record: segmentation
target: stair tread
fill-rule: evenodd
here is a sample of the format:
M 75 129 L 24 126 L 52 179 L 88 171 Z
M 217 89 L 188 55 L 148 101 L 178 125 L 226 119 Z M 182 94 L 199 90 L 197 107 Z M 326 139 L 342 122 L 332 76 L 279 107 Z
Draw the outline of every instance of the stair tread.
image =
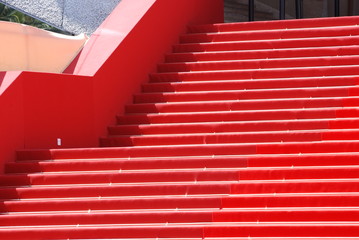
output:
M 246 22 L 226 23 L 205 24 L 199 25 L 189 25 L 189 32 L 195 32 L 199 30 L 203 30 L 208 31 L 208 29 L 214 31 L 219 31 L 227 29 L 233 29 L 233 27 L 238 27 L 243 30 L 263 29 L 269 29 L 272 27 L 273 29 L 295 27 L 318 26 L 316 27 L 329 26 L 335 26 L 356 25 L 358 21 L 357 17 L 345 17 L 334 18 L 318 18 L 312 19 L 314 18 L 302 19 L 293 19 L 277 21 Z
M 173 52 L 177 53 L 184 52 L 226 51 L 241 50 L 253 50 L 266 49 L 268 50 L 289 48 L 308 47 L 319 47 L 338 46 L 342 46 L 343 44 L 350 45 L 358 45 L 358 36 L 343 36 L 341 37 L 318 37 L 282 39 L 258 40 L 229 41 L 218 42 L 204 43 L 188 43 L 178 44 L 173 46 Z M 343 42 L 347 40 L 347 43 Z
M 346 24 L 335 26 L 296 26 L 292 28 L 285 28 L 271 29 L 267 29 L 265 28 L 252 30 L 246 29 L 240 30 L 242 29 L 234 29 L 226 31 L 211 32 L 207 32 L 201 33 L 189 32 L 181 35 L 179 36 L 196 35 L 203 35 L 203 34 L 208 35 L 225 34 L 242 33 L 246 33 L 267 32 L 282 32 L 301 31 L 326 29 L 333 30 L 349 29 L 353 29 L 357 28 L 357 24 Z M 232 25 L 236 24 L 237 23 L 232 23 Z
M 342 36 L 354 36 L 358 34 L 356 24 L 351 26 L 345 26 L 335 27 L 337 26 L 310 28 L 300 28 L 280 29 L 272 30 L 270 29 L 266 30 L 266 29 L 250 31 L 233 31 L 227 32 L 205 33 L 191 33 L 179 36 L 182 43 L 187 43 L 198 42 L 202 43 L 206 42 L 229 41 L 233 41 L 237 40 L 240 41 L 247 40 L 280 39 L 303 38 L 323 37 Z
M 167 59 L 166 63 L 182 63 L 186 62 L 190 63 L 204 61 L 209 62 L 216 61 L 245 60 L 263 58 L 274 59 L 281 58 L 302 57 L 315 56 L 319 57 L 340 56 L 345 56 L 356 55 L 358 46 L 354 45 L 348 46 L 344 45 L 342 46 L 312 47 L 300 48 L 286 48 L 267 50 L 269 49 L 249 50 L 218 51 L 205 52 L 201 52 L 171 53 L 166 55 Z M 179 57 L 184 57 L 183 60 Z M 212 58 L 206 58 L 206 56 L 210 57 Z M 176 59 L 177 56 L 180 59 Z
M 328 41 L 333 40 L 340 40 L 338 39 L 347 40 L 351 40 L 356 42 L 353 44 L 347 44 L 350 45 L 358 45 L 356 44 L 355 44 L 359 37 L 359 36 L 355 35 L 353 36 L 340 36 L 318 37 L 299 38 L 281 39 L 260 39 L 236 41 L 232 40 L 232 41 L 207 42 L 195 43 L 179 43 L 176 45 L 174 45 L 175 48 L 179 46 L 201 46 L 222 45 L 226 45 L 230 46 L 232 44 L 238 44 L 238 45 L 246 43 L 271 43 L 276 44 L 270 48 L 262 48 L 265 49 L 277 49 L 272 47 L 279 47 L 278 43 L 289 42 L 294 42 L 307 40 L 315 40 L 315 41 L 319 40 L 324 40 Z M 336 45 L 323 45 L 325 44 L 321 45 L 325 47 L 332 46 L 338 46 Z M 229 47 L 227 51 L 230 50 L 228 51 L 234 50 Z M 307 47 L 315 47 L 310 45 Z M 249 50 L 247 49 L 242 49 L 245 50 Z M 252 49 L 256 49 L 258 48 L 254 48 Z M 177 51 L 174 52 L 177 53 Z M 234 49 L 237 50 L 239 49 Z
M 167 63 L 159 64 L 158 68 L 160 72 L 176 72 L 180 73 L 183 72 L 206 71 L 212 71 L 219 70 L 224 71 L 237 68 L 238 69 L 253 69 L 253 70 L 274 68 L 278 66 L 277 68 L 281 68 L 288 67 L 286 68 L 297 67 L 309 67 L 307 66 L 314 67 L 331 66 L 335 64 L 336 66 L 345 65 L 356 65 L 358 60 L 358 55 L 352 55 L 348 56 L 309 57 L 282 58 L 268 59 L 233 60 L 211 61 L 204 61 L 181 63 Z

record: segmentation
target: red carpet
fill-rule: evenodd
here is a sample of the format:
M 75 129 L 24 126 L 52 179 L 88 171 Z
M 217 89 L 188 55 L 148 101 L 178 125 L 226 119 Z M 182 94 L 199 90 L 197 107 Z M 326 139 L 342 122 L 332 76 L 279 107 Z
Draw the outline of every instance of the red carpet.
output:
M 134 96 L 134 103 L 126 106 L 126 114 L 118 117 L 118 125 L 109 127 L 109 136 L 101 139 L 101 148 L 79 149 L 19 150 L 17 162 L 6 164 L 6 174 L 0 176 L 0 211 L 0 239 L 115 239 L 258 240 L 320 240 L 359 239 L 359 29 L 359 17 L 332 18 L 191 26 L 188 34 L 180 37 L 180 44 L 174 46 L 173 53 L 166 56 L 166 62 L 158 65 L 158 72 L 150 75 L 150 83 L 143 85 L 142 93 Z

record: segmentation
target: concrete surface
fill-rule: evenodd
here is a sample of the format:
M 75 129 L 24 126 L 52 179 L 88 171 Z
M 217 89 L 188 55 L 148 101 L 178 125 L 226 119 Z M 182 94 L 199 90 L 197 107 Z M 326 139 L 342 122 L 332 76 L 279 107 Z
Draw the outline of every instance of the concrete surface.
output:
M 51 25 L 75 34 L 85 33 L 90 36 L 104 20 L 108 16 L 121 0 L 77 0 L 0 0 L 1 2 L 24 12 Z

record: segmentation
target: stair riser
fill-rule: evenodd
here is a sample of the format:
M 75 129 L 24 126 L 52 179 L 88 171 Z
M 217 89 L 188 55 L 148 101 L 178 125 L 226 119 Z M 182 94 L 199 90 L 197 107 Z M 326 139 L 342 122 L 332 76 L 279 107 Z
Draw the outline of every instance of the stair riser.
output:
M 359 168 L 338 168 L 332 167 L 334 168 L 330 168 L 324 169 L 326 168 L 314 169 L 316 168 L 308 169 L 295 169 L 287 170 L 289 169 L 277 170 L 279 169 L 273 170 L 253 170 L 249 169 L 245 170 L 239 172 L 240 180 L 268 180 L 273 179 L 271 180 L 296 179 L 331 179 L 354 178 L 359 178 Z
M 285 59 L 281 59 L 241 61 L 212 62 L 208 63 L 199 62 L 197 63 L 166 63 L 158 65 L 158 71 L 163 73 L 168 72 L 212 71 L 223 70 L 236 70 L 251 69 L 253 70 L 283 68 L 302 67 L 336 66 L 345 65 L 359 65 L 359 57 L 355 56 L 342 56 L 340 57 L 323 57 L 307 58 Z
M 139 185 L 119 186 L 67 187 L 25 188 L 17 188 L 15 193 L 12 189 L 2 188 L 0 198 L 3 199 L 20 199 L 43 198 L 56 198 L 89 197 L 108 197 L 131 196 L 152 196 L 156 195 L 169 196 L 180 196 L 206 194 L 241 194 L 286 193 L 337 192 L 359 192 L 359 185 L 357 181 L 346 181 L 334 180 L 332 181 L 320 181 L 322 182 L 306 181 L 290 182 L 286 181 L 274 182 L 262 182 L 258 181 L 233 184 L 228 183 L 216 184 L 206 184 L 204 183 L 199 185 L 195 184 L 161 185 Z
M 200 72 L 166 73 L 161 73 L 151 74 L 151 82 L 161 82 L 202 81 L 235 80 L 244 80 L 253 79 L 252 81 L 256 79 L 275 78 L 302 78 L 306 77 L 309 78 L 313 77 L 334 76 L 343 76 L 358 75 L 359 73 L 358 67 L 354 66 L 332 66 L 334 67 L 312 68 L 300 68 L 286 69 L 288 68 L 280 69 L 266 69 L 254 71 L 249 70 L 227 71 Z M 271 83 L 270 88 L 275 88 Z
M 250 41 L 234 42 L 203 43 L 181 44 L 176 45 L 172 48 L 174 53 L 199 52 L 227 51 L 250 50 L 271 50 L 275 49 L 296 48 L 319 47 L 331 47 L 347 45 L 358 45 L 359 41 L 359 37 L 355 36 L 351 37 L 338 37 L 318 38 L 296 39 L 273 40 L 259 41 L 254 40 Z
M 19 216 L 0 216 L 0 221 L 5 223 L 1 226 L 27 226 L 31 221 L 31 225 L 73 225 L 82 224 L 80 225 L 89 224 L 134 224 L 157 223 L 178 223 L 201 222 L 212 222 L 212 212 L 174 212 L 155 212 L 143 213 L 139 212 L 129 213 L 116 213 L 74 214 L 66 214 L 48 215 L 50 214 Z
M 239 212 L 232 211 L 224 212 L 213 212 L 213 222 L 275 222 L 279 222 L 314 221 L 357 221 L 359 213 L 357 211 L 349 210 L 345 211 L 335 210 L 331 211 L 321 210 L 294 210 L 296 209 L 286 212 L 273 210 L 254 212 Z
M 30 201 L 7 201 L 2 205 L 0 207 L 0 212 L 5 212 L 9 211 L 14 212 L 53 211 L 84 211 L 90 213 L 97 210 L 130 210 L 157 209 L 159 210 L 164 209 L 173 210 L 187 208 L 203 209 L 207 208 L 212 209 L 217 209 L 221 208 L 221 197 L 190 197 L 192 196 L 184 197 L 165 197 L 167 198 L 161 197 L 155 198 L 135 198 L 113 199 L 83 199 L 71 200 L 67 199 L 53 200 L 43 200 L 38 201 L 34 200 Z M 355 196 L 354 200 L 359 198 Z M 346 204 L 344 202 L 340 204 Z
M 257 226 L 253 226 L 249 228 L 243 227 L 235 227 L 233 228 L 229 226 L 223 227 L 224 226 L 207 227 L 204 232 L 204 235 L 208 237 L 243 237 L 247 236 L 260 237 L 275 237 L 314 237 L 318 236 L 321 237 L 325 236 L 330 237 L 337 237 L 339 236 L 344 237 L 357 236 L 357 233 L 350 233 L 345 231 L 352 231 L 357 232 L 359 229 L 358 225 L 351 226 L 350 224 L 346 225 L 330 226 L 321 225 L 323 226 L 307 225 L 301 225 L 293 226 L 292 224 L 288 224 L 287 226 L 283 228 L 278 226 L 273 227 L 269 226 L 263 227 Z
M 282 121 L 260 121 L 246 122 L 212 123 L 195 124 L 197 123 L 187 124 L 172 124 L 150 125 L 121 125 L 109 127 L 109 135 L 133 135 L 156 134 L 167 134 L 190 133 L 214 133 L 237 132 L 266 131 L 304 130 L 327 129 L 344 129 L 348 128 L 355 129 L 359 127 L 359 119 L 336 119 L 334 120 L 320 120 Z
M 302 130 L 327 129 L 329 128 L 329 120 L 315 121 L 288 121 L 262 122 L 258 121 L 248 122 L 211 123 L 195 124 L 196 123 L 188 124 L 177 124 L 145 125 L 121 125 L 109 127 L 109 135 L 133 135 L 156 134 L 200 133 L 214 133 L 237 132 L 266 131 Z M 348 121 L 347 128 L 355 128 L 359 126 L 359 121 Z
M 266 111 L 238 112 L 224 112 L 202 113 L 165 114 L 157 115 L 158 114 L 140 115 L 127 115 L 118 117 L 118 124 L 144 124 L 181 123 L 182 118 L 183 116 L 187 123 L 205 122 L 238 121 L 239 118 L 243 121 L 277 120 L 309 119 L 332 118 L 336 118 L 357 117 L 358 115 L 359 109 L 345 109 L 341 110 L 337 108 L 332 109 L 328 108 L 329 109 L 312 109 L 300 110 L 296 109 L 290 110 L 275 110 L 264 112 Z
M 250 133 L 241 133 L 213 134 L 209 135 L 209 133 L 201 135 L 189 136 L 180 136 L 176 135 L 172 136 L 169 135 L 163 136 L 143 137 L 139 136 L 112 136 L 101 139 L 101 146 L 109 147 L 124 146 L 144 146 L 167 145 L 199 144 L 214 144 L 237 143 L 257 143 L 280 142 L 303 142 L 310 141 L 333 140 L 357 140 L 359 137 L 359 131 L 354 131 L 354 130 L 342 132 L 343 131 L 332 131 L 328 132 L 324 131 L 308 132 L 276 132 L 264 133 L 260 132 Z
M 358 211 L 352 210 L 294 210 L 284 211 L 273 210 L 261 211 L 244 211 L 208 212 L 164 212 L 142 213 L 137 212 L 131 213 L 112 213 L 80 214 L 64 214 L 50 215 L 46 214 L 10 216 L 0 216 L 0 221 L 5 223 L 1 226 L 27 226 L 30 221 L 32 226 L 39 225 L 50 225 L 105 224 L 133 224 L 156 223 L 182 223 L 219 222 L 283 222 L 288 221 L 292 222 L 301 221 L 356 221 L 359 216 Z
M 349 77 L 331 77 L 325 78 L 321 77 L 313 78 L 299 78 L 277 79 L 264 80 L 262 79 L 256 79 L 254 85 L 253 82 L 255 80 L 232 80 L 210 81 L 200 82 L 202 81 L 194 82 L 184 82 L 152 83 L 143 85 L 143 92 L 171 92 L 194 91 L 210 91 L 233 90 L 245 90 L 249 89 L 258 90 L 272 89 L 295 88 L 331 87 L 339 86 L 343 87 L 350 86 L 356 86 L 359 82 L 357 77 Z
M 355 87 L 346 87 L 348 88 L 340 87 L 342 88 L 312 89 L 314 88 L 292 89 L 284 89 L 256 90 L 231 91 L 213 92 L 202 92 L 194 93 L 196 92 L 186 93 L 151 93 L 135 95 L 134 99 L 134 103 L 153 103 L 176 102 L 205 101 L 234 100 L 266 99 L 283 98 L 306 98 L 329 97 L 346 97 L 350 95 L 353 96 L 359 96 L 359 88 Z
M 305 48 L 284 49 L 274 50 L 235 51 L 225 52 L 208 52 L 178 53 L 174 53 L 166 55 L 166 62 L 169 63 L 191 62 L 202 61 L 218 61 L 233 60 L 266 59 L 286 58 L 307 57 L 314 57 L 337 56 L 342 56 L 359 55 L 359 47 L 355 46 L 338 46 L 336 47 Z
M 257 41 L 228 42 L 211 43 L 199 44 L 201 43 L 183 44 L 176 45 L 172 48 L 174 53 L 209 52 L 224 51 L 230 52 L 235 51 L 245 51 L 268 50 L 275 50 L 286 49 L 303 48 L 326 47 L 337 47 L 345 45 L 357 45 L 358 41 L 357 36 L 353 37 L 330 38 L 326 39 L 321 38 L 303 39 L 276 40 Z
M 230 184 L 206 184 L 202 185 L 190 184 L 179 184 L 177 185 L 167 185 L 163 186 L 159 185 L 138 185 L 102 186 L 87 186 L 77 187 L 73 186 L 65 187 L 58 187 L 24 188 L 19 188 L 15 191 L 7 188 L 0 189 L 0 199 L 23 199 L 46 198 L 61 198 L 84 197 L 93 197 L 97 198 L 106 197 L 135 196 L 151 196 L 158 195 L 167 196 L 176 195 L 183 196 L 187 195 L 210 194 L 230 194 Z
M 346 106 L 357 107 L 359 103 L 356 97 L 350 98 L 323 98 L 301 99 L 285 99 L 263 100 L 252 101 L 250 100 L 246 101 L 208 102 L 177 103 L 149 104 L 134 104 L 126 106 L 126 113 L 173 113 L 198 112 L 225 111 L 244 111 L 251 110 L 256 111 L 260 110 L 283 109 L 323 108 L 332 107 L 341 107 Z
M 21 199 L 44 198 L 65 198 L 88 197 L 93 197 L 97 198 L 106 197 L 133 196 L 151 196 L 158 195 L 167 196 L 176 195 L 183 196 L 187 195 L 210 194 L 230 194 L 230 184 L 204 184 L 198 185 L 193 183 L 191 184 L 165 185 L 117 185 L 81 186 L 55 187 L 21 188 L 14 189 L 2 188 L 0 194 L 0 199 Z
M 355 167 L 344 168 L 331 167 L 333 168 L 328 168 L 294 169 L 252 170 L 212 171 L 205 171 L 201 170 L 188 172 L 178 172 L 140 173 L 120 173 L 116 174 L 112 173 L 104 174 L 84 174 L 72 172 L 67 175 L 59 174 L 45 175 L 47 174 L 37 175 L 30 175 L 26 177 L 17 176 L 17 180 L 10 181 L 10 180 L 2 178 L 1 186 L 14 186 L 37 185 L 77 184 L 118 183 L 129 183 L 182 182 L 195 182 L 218 181 L 258 180 L 271 180 L 294 179 L 324 179 L 359 178 L 359 169 Z
M 5 239 L 24 239 L 28 240 L 49 239 L 106 239 L 121 238 L 125 239 L 132 238 L 164 238 L 168 237 L 171 238 L 182 237 L 186 238 L 197 237 L 201 237 L 203 232 L 202 227 L 166 227 L 164 223 L 162 226 L 154 226 L 134 227 L 129 226 L 123 227 L 110 225 L 105 227 L 101 227 L 93 226 L 95 227 L 77 226 L 77 225 L 65 227 L 41 228 L 34 228 L 26 229 L 28 228 L 8 229 L 0 229 L 0 238 Z
M 359 197 L 355 195 L 327 195 L 323 194 L 319 195 L 301 195 L 283 196 L 279 195 L 273 196 L 259 196 L 255 197 L 251 196 L 219 197 L 199 197 L 195 198 L 190 196 L 179 198 L 164 197 L 156 198 L 124 199 L 120 200 L 112 199 L 91 199 L 39 201 L 6 201 L 0 208 L 2 212 L 10 211 L 15 212 L 52 211 L 87 211 L 91 208 L 90 212 L 98 210 L 145 209 L 170 209 L 174 210 L 183 208 L 200 209 L 210 208 L 217 209 L 243 208 L 288 207 L 358 207 Z
M 342 155 L 293 155 L 285 156 L 276 155 L 273 157 L 267 156 L 253 157 L 249 158 L 236 156 L 224 157 L 196 157 L 188 157 L 158 160 L 142 159 L 144 160 L 131 159 L 131 161 L 123 160 L 81 161 L 79 160 L 71 162 L 63 161 L 53 162 L 24 162 L 8 163 L 5 170 L 9 173 L 23 173 L 46 172 L 75 171 L 89 171 L 112 170 L 121 170 L 170 169 L 191 169 L 196 168 L 200 169 L 223 168 L 234 168 L 259 167 L 281 167 L 304 166 L 343 166 L 358 165 L 359 155 L 353 153 Z
M 188 34 L 180 36 L 180 43 L 194 43 L 217 42 L 235 41 L 258 40 L 262 40 L 281 39 L 304 38 L 327 37 L 352 36 L 359 35 L 359 29 L 355 26 L 348 26 L 344 27 L 342 26 L 337 28 L 334 27 L 328 28 L 297 29 L 274 30 L 250 31 L 246 32 L 242 30 L 237 32 L 227 32 L 195 34 Z
M 157 159 L 155 160 L 146 159 L 140 160 L 135 159 L 125 160 L 121 160 L 81 161 L 72 161 L 74 162 L 61 161 L 53 163 L 39 162 L 24 162 L 8 163 L 6 166 L 6 173 L 23 173 L 46 172 L 75 171 L 85 171 L 108 170 L 134 170 L 138 169 L 142 170 L 147 169 L 177 169 L 198 168 L 202 169 L 209 168 L 232 168 L 247 167 L 247 159 L 238 157 L 236 158 L 222 158 L 218 159 L 206 158 L 184 157 L 186 158 L 169 158 L 162 160 Z
M 327 141 L 325 142 L 311 142 L 289 143 L 244 144 L 218 144 L 196 145 L 159 146 L 145 147 L 103 148 L 92 149 L 90 152 L 86 149 L 73 149 L 59 150 L 55 149 L 51 150 L 28 150 L 18 151 L 17 154 L 18 160 L 36 160 L 59 159 L 87 159 L 108 158 L 151 157 L 196 156 L 201 155 L 239 155 L 262 154 L 278 154 L 321 153 L 330 153 L 334 152 L 338 153 L 343 152 L 357 152 L 359 147 L 359 142 L 355 141 Z
M 177 182 L 225 181 L 239 181 L 239 170 L 217 171 L 209 171 L 197 170 L 199 171 L 183 172 L 178 171 L 176 172 L 153 172 L 125 173 L 92 173 L 84 174 L 72 172 L 67 174 L 42 174 L 23 176 L 12 176 L 12 178 L 16 180 L 11 181 L 5 177 L 0 177 L 0 180 L 5 180 L 0 182 L 0 186 L 9 186 L 9 183 L 13 183 L 12 186 L 37 185 L 75 184 L 91 184 L 104 183 L 102 184 L 111 183 L 133 183 Z
M 338 18 L 311 18 L 296 20 L 267 21 L 265 22 L 252 22 L 230 23 L 220 24 L 198 25 L 192 25 L 188 27 L 188 31 L 191 33 L 223 32 L 244 31 L 258 30 L 262 30 L 264 29 L 268 30 L 273 29 L 283 29 L 302 28 L 306 28 L 336 26 L 344 26 L 357 25 L 359 21 L 358 17 L 342 17 Z
M 104 228 L 93 227 L 93 228 L 79 227 L 35 229 L 37 228 L 12 230 L 4 229 L 0 229 L 0 238 L 6 237 L 9 239 L 20 239 L 35 240 L 43 238 L 50 239 L 58 238 L 63 239 L 91 239 L 96 238 L 100 239 L 107 238 L 160 238 L 193 238 L 216 237 L 245 237 L 249 235 L 256 237 L 294 237 L 298 236 L 307 237 L 317 236 L 326 237 L 354 237 L 359 229 L 358 225 L 338 225 L 336 224 L 324 226 L 316 225 L 312 226 L 308 225 L 275 225 L 263 226 L 259 225 L 241 226 L 178 226 L 130 227 L 117 227 L 111 226 Z

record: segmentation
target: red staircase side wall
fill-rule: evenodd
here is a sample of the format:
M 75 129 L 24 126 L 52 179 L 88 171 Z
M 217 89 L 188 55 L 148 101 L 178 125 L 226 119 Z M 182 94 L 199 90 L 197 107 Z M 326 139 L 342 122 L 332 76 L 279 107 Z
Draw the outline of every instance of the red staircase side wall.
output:
M 112 14 L 90 40 L 73 68 L 75 74 L 57 74 L 22 72 L 3 73 L 0 78 L 0 173 L 5 162 L 15 160 L 15 149 L 48 148 L 57 148 L 57 138 L 61 138 L 63 147 L 89 147 L 98 146 L 99 137 L 107 134 L 107 126 L 115 122 L 115 115 L 123 112 L 124 104 L 131 102 L 133 93 L 139 92 L 141 84 L 148 80 L 148 74 L 155 71 L 156 64 L 162 61 L 165 53 L 171 51 L 171 46 L 178 41 L 179 34 L 185 33 L 187 25 L 219 22 L 223 22 L 223 0 L 142 0 L 149 8 L 145 11 L 140 8 L 141 14 L 135 14 L 136 7 L 130 4 L 137 4 L 132 0 L 123 0 L 118 7 L 129 9 L 133 12 L 123 10 L 121 15 Z M 122 24 L 130 24 L 127 28 Z

